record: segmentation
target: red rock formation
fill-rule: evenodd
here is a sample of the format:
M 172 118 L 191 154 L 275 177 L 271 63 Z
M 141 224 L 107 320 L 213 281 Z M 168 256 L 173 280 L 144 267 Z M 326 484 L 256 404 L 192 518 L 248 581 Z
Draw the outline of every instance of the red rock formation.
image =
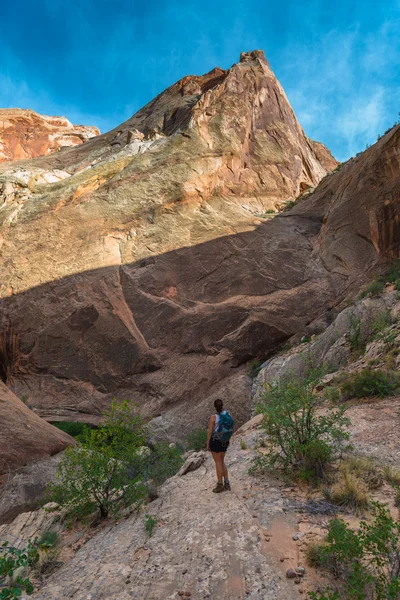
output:
M 286 339 L 342 297 L 348 284 L 347 276 L 329 270 L 314 252 L 330 195 L 313 205 L 310 214 L 286 214 L 267 221 L 265 212 L 315 185 L 337 164 L 324 147 L 306 138 L 281 88 L 260 50 L 242 55 L 240 62 L 227 71 L 215 69 L 203 77 L 187 77 L 173 85 L 121 126 L 80 146 L 49 157 L 0 165 L 0 194 L 3 198 L 2 214 L 1 283 L 3 330 L 14 329 L 20 331 L 20 360 L 12 372 L 15 390 L 20 394 L 29 392 L 32 404 L 48 419 L 80 419 L 96 421 L 113 396 L 135 398 L 149 417 L 161 412 L 180 436 L 184 433 L 179 423 L 199 425 L 209 409 L 209 397 L 222 394 L 229 400 L 239 421 L 248 417 L 248 379 L 242 366 L 250 357 L 270 355 Z
M 98 128 L 91 126 L 72 125 L 65 117 L 53 117 L 42 115 L 30 110 L 14 109 L 0 109 L 0 162 L 13 160 L 28 159 L 51 154 L 63 148 L 79 145 L 91 138 L 100 134 Z
M 0 475 L 44 456 L 56 454 L 75 442 L 72 438 L 36 415 L 0 381 Z

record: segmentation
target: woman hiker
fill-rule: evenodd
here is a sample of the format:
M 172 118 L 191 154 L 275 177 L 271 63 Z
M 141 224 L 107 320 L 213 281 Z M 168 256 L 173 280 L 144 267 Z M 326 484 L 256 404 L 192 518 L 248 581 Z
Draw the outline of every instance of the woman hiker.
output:
M 211 416 L 209 424 L 207 442 L 207 450 L 211 452 L 215 463 L 218 483 L 213 490 L 214 493 L 218 493 L 231 490 L 229 481 L 227 468 L 224 461 L 225 457 L 225 453 L 229 445 L 229 440 L 232 434 L 234 423 L 232 418 L 227 411 L 223 411 L 223 403 L 221 399 L 215 399 L 214 406 L 217 412 Z

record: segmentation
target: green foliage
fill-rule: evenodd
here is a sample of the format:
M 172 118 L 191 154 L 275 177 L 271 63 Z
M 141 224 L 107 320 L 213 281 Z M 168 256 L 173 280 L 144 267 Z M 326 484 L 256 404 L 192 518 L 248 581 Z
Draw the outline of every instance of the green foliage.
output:
M 206 429 L 197 429 L 190 433 L 186 438 L 186 446 L 188 450 L 193 450 L 198 451 L 206 449 L 207 441 L 207 437 L 208 433 Z
M 247 449 L 247 445 L 245 440 L 243 439 L 241 439 L 240 442 L 240 446 L 242 450 L 246 450 Z
M 335 449 L 342 447 L 344 442 L 350 438 L 345 428 L 350 422 L 344 415 L 345 410 L 343 406 L 336 407 L 329 405 L 323 415 L 317 412 L 325 398 L 316 395 L 314 388 L 316 381 L 312 376 L 302 380 L 289 376 L 267 386 L 257 410 L 263 415 L 262 427 L 267 435 L 268 452 L 264 455 L 257 458 L 255 468 L 270 468 L 279 463 L 286 467 L 295 467 L 304 473 L 304 469 L 314 476 L 320 476 Z
M 338 598 L 345 600 L 365 600 L 372 597 L 376 600 L 398 600 L 400 596 L 400 523 L 393 519 L 388 508 L 384 505 L 374 502 L 372 506 L 372 522 L 361 521 L 359 530 L 354 532 L 344 520 L 335 518 L 330 523 L 326 541 L 320 548 L 321 562 L 323 567 L 332 574 L 338 581 L 337 589 L 309 594 L 312 600 L 332 600 Z
M 353 314 L 349 314 L 349 341 L 350 347 L 353 352 L 365 351 L 366 341 L 362 335 L 361 326 L 361 319 Z
M 173 445 L 163 442 L 159 442 L 154 445 L 153 450 L 142 466 L 143 477 L 145 481 L 149 480 L 157 486 L 162 484 L 168 478 L 176 474 L 176 473 L 184 463 L 183 450 L 180 446 Z
M 87 426 L 85 423 L 77 422 L 54 422 L 53 425 L 62 431 L 68 434 L 73 437 L 77 438 L 85 433 Z
M 396 279 L 394 283 L 394 288 L 396 291 L 400 291 L 400 278 L 398 279 Z
M 97 510 L 100 518 L 105 518 L 111 513 L 118 513 L 121 507 L 129 506 L 143 498 L 145 491 L 142 479 L 144 457 L 139 451 L 145 440 L 142 422 L 133 405 L 127 401 L 117 404 L 114 400 L 109 412 L 104 415 L 104 425 L 97 429 L 85 429 L 79 444 L 66 450 L 59 464 L 56 483 L 49 486 L 49 491 L 54 501 L 68 510 L 70 514 L 82 518 L 92 514 Z
M 0 600 L 18 599 L 25 591 L 29 596 L 33 591 L 33 586 L 29 579 L 21 576 L 15 576 L 15 571 L 20 568 L 33 566 L 38 561 L 38 551 L 35 543 L 29 542 L 26 548 L 20 550 L 14 547 L 10 546 L 8 542 L 4 542 L 0 548 Z
M 275 209 L 268 209 L 265 212 L 265 214 L 271 215 L 269 214 L 275 214 L 276 210 L 275 212 Z
M 379 336 L 383 331 L 393 324 L 393 318 L 390 310 L 383 310 L 378 313 L 375 318 L 371 325 L 371 330 L 372 334 L 375 338 Z
M 396 281 L 400 280 L 400 260 L 397 259 L 391 263 L 388 269 L 386 280 L 390 283 L 396 283 Z
M 385 287 L 385 286 L 384 282 L 380 279 L 376 279 L 371 282 L 359 296 L 360 300 L 361 299 L 368 297 L 375 297 L 380 295 L 384 291 Z
M 145 529 L 149 536 L 150 538 L 152 534 L 158 520 L 151 515 L 146 513 L 144 523 Z
M 400 378 L 395 372 L 391 371 L 373 370 L 369 367 L 352 374 L 348 374 L 341 386 L 341 392 L 344 399 L 370 397 L 376 396 L 381 397 L 389 396 L 395 394 L 400 384 Z
M 42 549 L 50 548 L 54 548 L 58 545 L 60 540 L 58 532 L 51 530 L 45 530 L 41 535 L 38 541 L 38 547 Z
M 287 200 L 289 201 L 284 202 L 284 206 L 283 210 L 286 211 L 291 210 L 295 205 L 296 207 L 296 201 L 292 200 Z
M 322 545 L 314 543 L 311 543 L 306 546 L 305 555 L 306 561 L 309 566 L 315 568 L 320 568 L 323 564 L 323 560 Z
M 248 363 L 248 376 L 254 379 L 257 377 L 261 369 L 263 362 L 263 361 L 256 359 L 252 360 Z

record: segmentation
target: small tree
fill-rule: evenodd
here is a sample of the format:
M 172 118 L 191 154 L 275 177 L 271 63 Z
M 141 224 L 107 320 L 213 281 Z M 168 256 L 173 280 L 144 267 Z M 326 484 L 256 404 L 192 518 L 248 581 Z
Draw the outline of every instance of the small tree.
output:
M 36 563 L 39 555 L 35 543 L 29 542 L 26 548 L 22 549 L 18 549 L 12 546 L 8 542 L 4 542 L 0 548 L 0 599 L 5 600 L 11 600 L 19 598 L 24 590 L 29 596 L 33 591 L 33 586 L 30 580 L 21 576 L 15 576 L 15 571 L 23 567 L 29 567 Z
M 49 486 L 49 491 L 52 499 L 78 517 L 82 517 L 92 514 L 97 510 L 101 519 L 106 518 L 110 512 L 118 512 L 121 506 L 129 506 L 143 498 L 146 489 L 141 479 L 144 456 L 139 450 L 145 441 L 142 421 L 134 405 L 126 401 L 118 404 L 114 401 L 108 413 L 105 414 L 103 426 L 97 429 L 86 429 L 81 436 L 81 443 L 66 450 L 59 464 L 56 483 Z
M 345 429 L 351 422 L 344 416 L 345 406 L 334 407 L 331 403 L 322 411 L 317 412 L 328 398 L 319 396 L 314 391 L 316 380 L 313 376 L 303 379 L 299 379 L 292 376 L 288 376 L 279 380 L 267 385 L 262 400 L 257 407 L 259 412 L 263 414 L 262 426 L 267 436 L 268 453 L 258 459 L 258 466 L 272 467 L 279 463 L 286 467 L 297 467 L 305 469 L 317 476 L 321 475 L 324 467 L 331 458 L 333 451 L 343 445 L 344 441 L 349 439 L 349 434 Z

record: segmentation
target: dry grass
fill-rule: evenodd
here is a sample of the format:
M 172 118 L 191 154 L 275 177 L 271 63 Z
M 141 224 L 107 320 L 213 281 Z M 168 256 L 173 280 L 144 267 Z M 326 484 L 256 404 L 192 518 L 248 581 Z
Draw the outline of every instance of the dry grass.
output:
M 394 467 L 390 465 L 386 465 L 383 469 L 383 475 L 386 482 L 391 484 L 395 486 L 400 486 L 400 471 Z
M 321 545 L 316 543 L 311 543 L 306 546 L 305 552 L 305 558 L 307 563 L 310 567 L 317 568 L 322 566 Z
M 324 492 L 326 499 L 334 504 L 348 508 L 357 513 L 359 513 L 368 508 L 369 500 L 368 488 L 365 482 L 350 469 L 340 469 L 337 474 L 336 480 L 331 487 L 325 488 Z
M 341 465 L 339 469 L 343 472 L 346 471 L 354 475 L 363 481 L 367 485 L 369 489 L 376 489 L 382 486 L 384 481 L 383 471 L 370 459 L 366 457 L 349 456 Z

